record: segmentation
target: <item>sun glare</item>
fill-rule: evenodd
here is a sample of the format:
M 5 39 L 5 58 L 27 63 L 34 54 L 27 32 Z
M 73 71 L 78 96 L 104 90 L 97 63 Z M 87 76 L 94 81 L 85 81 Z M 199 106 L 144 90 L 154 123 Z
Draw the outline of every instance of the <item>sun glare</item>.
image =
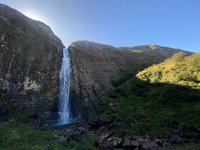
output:
M 30 18 L 34 20 L 41 21 L 43 21 L 42 17 L 41 17 L 37 14 L 36 13 L 26 12 L 25 15 Z

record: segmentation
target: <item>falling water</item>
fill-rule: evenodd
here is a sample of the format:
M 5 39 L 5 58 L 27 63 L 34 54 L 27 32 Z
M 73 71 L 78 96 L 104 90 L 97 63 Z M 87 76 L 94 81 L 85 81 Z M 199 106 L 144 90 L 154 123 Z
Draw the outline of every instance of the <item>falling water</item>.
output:
M 59 117 L 58 124 L 67 124 L 71 122 L 70 115 L 69 98 L 70 86 L 70 82 L 71 66 L 69 54 L 67 49 L 65 47 L 63 50 L 63 56 L 61 70 L 59 76 L 60 91 L 59 94 Z

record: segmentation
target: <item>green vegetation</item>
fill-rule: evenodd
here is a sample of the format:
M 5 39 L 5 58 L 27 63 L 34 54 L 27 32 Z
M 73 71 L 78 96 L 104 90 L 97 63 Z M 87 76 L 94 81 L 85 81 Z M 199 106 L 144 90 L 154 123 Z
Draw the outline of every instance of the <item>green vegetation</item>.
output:
M 123 84 L 117 87 L 109 96 L 105 98 L 108 105 L 111 103 L 117 107 L 117 112 L 113 113 L 111 109 L 106 109 L 102 115 L 109 114 L 113 116 L 115 121 L 116 126 L 112 131 L 119 133 L 120 131 L 132 135 L 132 134 L 141 135 L 157 136 L 161 137 L 169 135 L 171 127 L 175 124 L 194 125 L 200 125 L 200 109 L 199 111 L 200 103 L 199 77 L 200 67 L 200 54 L 195 54 L 191 56 L 184 57 L 183 52 L 175 55 L 171 58 L 160 64 L 152 66 L 141 72 L 127 81 Z
M 191 55 L 192 56 L 186 57 L 185 58 L 185 54 L 182 52 L 175 54 L 172 58 L 168 59 L 162 63 L 148 68 L 138 74 L 137 77 L 145 81 L 147 81 L 153 83 L 159 82 L 166 83 L 179 84 L 177 85 L 189 86 L 192 88 L 200 89 L 200 53 Z
M 113 86 L 117 87 L 118 86 L 124 83 L 139 72 L 143 70 L 145 68 L 153 65 L 159 63 L 165 59 L 171 57 L 174 53 L 179 52 L 185 55 L 189 53 L 187 52 L 181 52 L 177 49 L 169 50 L 167 50 L 167 47 L 165 51 L 158 49 L 154 49 L 152 50 L 149 46 L 145 47 L 147 46 L 141 48 L 143 49 L 140 50 L 133 50 L 129 52 L 130 53 L 128 54 L 133 56 L 132 65 L 131 64 L 130 68 L 133 68 L 128 71 L 124 72 L 122 72 L 117 74 L 112 77 L 112 82 Z M 141 51 L 140 54 L 135 53 L 135 51 Z M 176 55 L 172 57 L 175 57 L 180 54 L 176 54 Z
M 24 125 L 22 125 L 15 123 L 10 123 L 6 122 L 4 123 L 0 123 L 0 149 L 3 150 L 42 150 L 49 146 L 50 150 L 63 150 L 67 149 L 68 150 L 96 150 L 94 149 L 96 148 L 91 145 L 95 145 L 94 140 L 91 139 L 88 135 L 84 135 L 79 142 L 78 142 L 71 140 L 69 142 L 61 140 L 59 140 L 55 134 L 53 132 L 49 131 L 42 131 L 34 130 Z

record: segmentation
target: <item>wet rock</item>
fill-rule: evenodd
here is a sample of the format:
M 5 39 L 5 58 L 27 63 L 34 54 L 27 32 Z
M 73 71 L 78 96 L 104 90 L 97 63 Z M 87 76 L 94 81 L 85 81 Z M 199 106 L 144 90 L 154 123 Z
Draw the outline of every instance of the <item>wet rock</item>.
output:
M 130 147 L 131 143 L 131 136 L 128 136 L 124 137 L 123 147 L 128 148 L 126 147 Z
M 181 136 L 183 135 L 183 129 L 184 129 L 182 125 L 181 125 L 174 127 L 172 131 L 172 135 L 173 134 Z
M 138 137 L 134 136 L 133 137 L 132 135 L 131 140 L 138 140 Z
M 160 139 L 156 139 L 156 141 L 157 145 L 162 146 L 163 144 L 162 140 Z
M 98 130 L 97 133 L 100 134 L 106 130 L 107 128 L 105 126 L 101 126 Z
M 82 127 L 78 127 L 77 131 L 82 135 L 83 134 L 88 132 L 89 130 L 86 128 Z
M 153 150 L 157 148 L 158 148 L 158 146 L 156 142 L 154 141 L 144 141 L 141 143 L 140 144 L 139 148 L 146 150 Z
M 130 144 L 131 146 L 131 147 L 135 148 L 139 147 L 139 145 L 138 141 L 132 140 Z
M 109 142 L 102 142 L 104 143 L 100 143 L 99 146 L 104 150 L 112 150 L 113 148 L 112 144 Z
M 78 130 L 81 132 L 87 132 L 89 130 L 83 127 L 78 127 Z
M 183 137 L 187 138 L 185 139 L 190 139 L 194 141 L 200 138 L 200 131 L 199 127 L 195 126 L 184 126 Z
M 103 141 L 112 135 L 112 132 L 108 132 L 110 131 L 102 133 L 100 137 L 99 136 L 99 141 L 102 142 Z
M 81 138 L 82 133 L 80 132 L 73 132 L 71 136 L 73 140 L 79 141 Z
M 164 141 L 162 145 L 162 147 L 168 147 L 172 144 L 171 143 Z
M 185 140 L 179 136 L 177 135 L 172 135 L 171 140 L 172 143 L 175 144 L 183 144 Z
M 116 147 L 122 147 L 123 145 L 123 139 L 118 137 L 114 137 L 113 140 L 113 146 Z

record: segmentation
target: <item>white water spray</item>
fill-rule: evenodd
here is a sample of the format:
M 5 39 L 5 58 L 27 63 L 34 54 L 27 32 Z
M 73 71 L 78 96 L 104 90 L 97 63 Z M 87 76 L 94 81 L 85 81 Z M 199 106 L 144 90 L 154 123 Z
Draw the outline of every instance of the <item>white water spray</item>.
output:
M 69 54 L 67 49 L 65 47 L 63 50 L 63 56 L 61 70 L 59 76 L 59 82 L 60 86 L 59 97 L 59 117 L 58 124 L 62 124 L 61 125 L 70 123 L 71 122 L 70 113 L 69 99 L 70 87 L 70 82 L 71 66 Z

